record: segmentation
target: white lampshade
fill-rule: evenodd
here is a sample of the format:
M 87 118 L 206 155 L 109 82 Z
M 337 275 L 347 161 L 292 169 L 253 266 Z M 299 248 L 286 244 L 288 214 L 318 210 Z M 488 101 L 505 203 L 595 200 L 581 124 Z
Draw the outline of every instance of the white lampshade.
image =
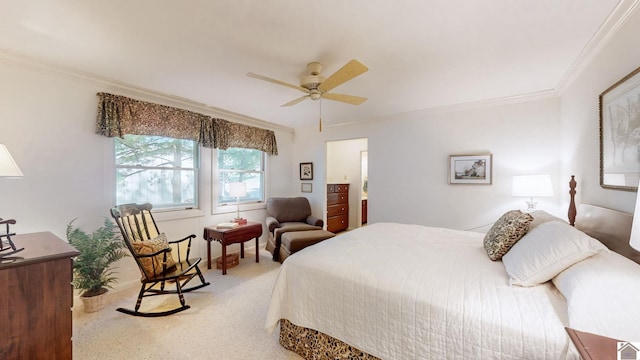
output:
M 606 173 L 604 174 L 603 175 L 603 180 L 605 184 L 610 185 L 621 186 L 625 186 L 626 184 L 625 174 L 613 173 Z
M 24 176 L 23 174 L 15 161 L 8 150 L 4 144 L 0 144 L 0 177 L 12 177 L 16 178 Z
M 553 189 L 550 175 L 522 175 L 522 176 L 513 176 L 513 184 L 512 195 L 515 197 L 553 197 Z
M 229 195 L 232 197 L 237 197 L 235 198 L 243 197 L 247 195 L 246 188 L 246 183 L 244 182 L 230 182 L 229 185 Z
M 550 175 L 522 175 L 520 176 L 513 176 L 513 182 L 512 195 L 515 197 L 527 197 L 531 199 L 527 202 L 528 206 L 527 211 L 535 211 L 537 202 L 534 201 L 534 197 L 553 197 L 553 190 Z

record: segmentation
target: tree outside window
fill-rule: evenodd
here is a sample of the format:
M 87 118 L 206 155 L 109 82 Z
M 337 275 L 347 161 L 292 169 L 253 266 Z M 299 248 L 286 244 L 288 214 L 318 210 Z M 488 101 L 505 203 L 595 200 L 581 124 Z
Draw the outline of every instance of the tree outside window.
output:
M 217 189 L 218 201 L 218 205 L 231 204 L 236 202 L 236 198 L 229 196 L 229 183 L 234 182 L 246 182 L 247 196 L 240 198 L 239 202 L 260 202 L 264 201 L 264 152 L 254 149 L 234 148 L 230 148 L 225 150 L 217 150 L 218 191 Z
M 198 147 L 195 141 L 154 136 L 132 135 L 125 135 L 124 138 L 115 138 L 116 188 L 116 204 L 133 203 L 150 203 L 157 208 L 180 208 L 197 207 L 197 193 Z

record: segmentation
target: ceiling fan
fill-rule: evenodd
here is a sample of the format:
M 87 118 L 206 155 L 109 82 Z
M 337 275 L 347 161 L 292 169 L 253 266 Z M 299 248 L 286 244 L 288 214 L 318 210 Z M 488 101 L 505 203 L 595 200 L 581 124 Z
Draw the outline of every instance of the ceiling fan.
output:
M 343 94 L 329 93 L 329 91 L 342 84 L 368 71 L 368 68 L 357 60 L 353 59 L 327 78 L 320 75 L 322 68 L 322 64 L 318 62 L 312 62 L 307 65 L 308 75 L 303 76 L 300 80 L 300 85 L 294 85 L 289 83 L 251 72 L 247 73 L 247 76 L 299 90 L 307 94 L 286 103 L 280 106 L 291 106 L 299 103 L 308 98 L 312 100 L 317 100 L 326 99 L 354 105 L 360 105 L 368 99 L 364 97 Z M 321 130 L 321 118 L 320 120 L 320 132 Z
M 247 73 L 247 76 L 285 86 L 302 91 L 307 94 L 282 105 L 283 106 L 292 106 L 308 98 L 315 100 L 322 98 L 346 103 L 355 105 L 359 105 L 368 99 L 362 97 L 342 94 L 328 93 L 332 89 L 360 75 L 369 69 L 354 58 L 337 71 L 327 78 L 320 75 L 322 68 L 322 64 L 318 62 L 312 62 L 307 65 L 308 75 L 301 77 L 299 86 L 261 75 L 251 72 Z

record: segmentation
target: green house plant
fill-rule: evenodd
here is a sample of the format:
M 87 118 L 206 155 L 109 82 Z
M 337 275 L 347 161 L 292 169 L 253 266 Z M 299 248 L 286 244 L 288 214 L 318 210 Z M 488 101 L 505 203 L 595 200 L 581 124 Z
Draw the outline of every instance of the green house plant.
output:
M 83 302 L 85 311 L 92 312 L 100 310 L 104 305 L 104 296 L 113 283 L 117 281 L 113 271 L 113 263 L 128 255 L 120 235 L 116 230 L 115 224 L 106 217 L 103 226 L 97 229 L 90 234 L 77 227 L 73 223 L 76 219 L 72 220 L 67 226 L 66 235 L 68 242 L 81 253 L 73 260 L 73 283 L 75 288 L 81 291 L 81 298 Z

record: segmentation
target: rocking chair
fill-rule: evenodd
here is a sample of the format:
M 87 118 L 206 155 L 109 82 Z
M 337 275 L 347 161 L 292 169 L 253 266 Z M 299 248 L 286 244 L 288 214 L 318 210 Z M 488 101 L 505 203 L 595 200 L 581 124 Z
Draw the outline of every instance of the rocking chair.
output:
M 24 248 L 17 248 L 10 237 L 17 234 L 10 232 L 9 224 L 13 225 L 17 222 L 13 219 L 4 220 L 0 217 L 0 225 L 6 224 L 6 232 L 1 234 L 0 235 L 0 259 L 4 258 L 24 250 Z M 6 241 L 2 239 L 6 237 Z
M 202 258 L 189 258 L 191 241 L 196 236 L 193 234 L 177 241 L 167 241 L 165 235 L 159 232 L 151 212 L 152 204 L 145 204 L 125 204 L 112 208 L 110 212 L 120 229 L 125 243 L 141 272 L 141 287 L 134 310 L 118 308 L 117 311 L 136 316 L 153 317 L 170 315 L 190 308 L 185 302 L 183 292 L 189 292 L 210 285 L 203 276 L 198 266 Z M 153 296 L 177 293 L 181 306 L 166 311 L 152 312 L 139 312 L 143 297 Z M 185 288 L 188 283 L 196 276 L 200 279 L 200 284 Z M 175 261 L 171 244 L 177 252 L 177 257 Z M 169 286 L 176 289 L 165 289 L 165 285 Z

